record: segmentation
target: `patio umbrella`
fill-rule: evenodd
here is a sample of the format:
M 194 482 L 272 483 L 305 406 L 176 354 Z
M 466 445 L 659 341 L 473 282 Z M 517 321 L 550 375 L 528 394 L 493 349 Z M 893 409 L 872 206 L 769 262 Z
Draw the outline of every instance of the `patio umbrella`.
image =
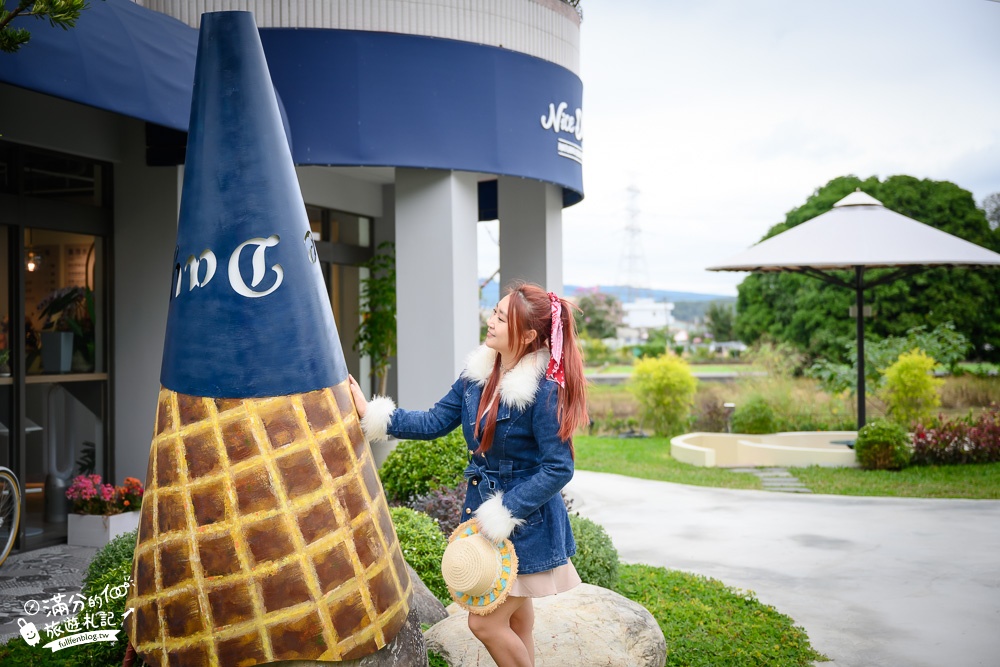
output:
M 856 290 L 858 379 L 857 383 L 858 429 L 865 425 L 865 400 L 863 294 L 864 289 L 891 282 L 929 267 L 940 266 L 1000 266 L 999 254 L 885 208 L 880 201 L 858 190 L 837 202 L 831 210 L 758 244 L 718 265 L 707 267 L 710 271 L 777 272 L 790 270 Z M 878 268 L 896 269 L 871 281 L 865 281 L 865 270 Z M 853 271 L 853 280 L 842 278 L 833 271 Z

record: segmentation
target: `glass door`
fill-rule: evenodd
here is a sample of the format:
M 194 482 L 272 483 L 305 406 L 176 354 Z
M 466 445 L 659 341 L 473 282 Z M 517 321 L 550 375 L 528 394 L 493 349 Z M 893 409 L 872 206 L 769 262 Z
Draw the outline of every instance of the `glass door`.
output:
M 69 506 L 65 493 L 75 474 L 94 473 L 107 477 L 113 466 L 109 408 L 109 334 L 110 310 L 107 299 L 110 276 L 108 260 L 112 227 L 111 166 L 91 160 L 0 141 L 0 225 L 0 281 L 0 363 L 0 401 L 0 459 L 18 475 L 25 499 L 17 549 L 24 550 L 65 542 Z

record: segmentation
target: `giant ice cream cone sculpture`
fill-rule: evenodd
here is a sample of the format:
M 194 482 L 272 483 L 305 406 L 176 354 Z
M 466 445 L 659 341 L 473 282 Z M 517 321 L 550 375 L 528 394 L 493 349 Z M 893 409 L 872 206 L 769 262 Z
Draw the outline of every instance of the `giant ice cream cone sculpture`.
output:
M 136 549 L 126 630 L 138 653 L 151 665 L 252 665 L 281 660 L 347 660 L 370 654 L 390 642 L 405 622 L 411 586 L 369 447 L 362 434 L 347 382 L 347 371 L 256 27 L 249 12 L 227 12 L 203 15 L 158 407 Z

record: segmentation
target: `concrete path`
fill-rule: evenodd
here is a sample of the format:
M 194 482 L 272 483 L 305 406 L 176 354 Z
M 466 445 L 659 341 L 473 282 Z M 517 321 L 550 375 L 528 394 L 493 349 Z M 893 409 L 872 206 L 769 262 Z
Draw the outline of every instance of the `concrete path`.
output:
M 734 587 L 753 591 L 762 602 L 770 604 L 805 628 L 814 648 L 831 658 L 826 667 L 997 667 L 1000 663 L 1000 501 L 870 498 L 714 489 L 651 481 L 579 470 L 567 490 L 575 510 L 605 527 L 624 561 L 668 567 L 709 576 Z

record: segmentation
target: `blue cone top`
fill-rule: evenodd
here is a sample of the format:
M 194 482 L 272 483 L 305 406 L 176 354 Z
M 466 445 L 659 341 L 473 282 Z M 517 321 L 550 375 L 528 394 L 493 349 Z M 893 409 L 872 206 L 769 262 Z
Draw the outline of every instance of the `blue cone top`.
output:
M 173 265 L 165 345 L 161 370 L 161 385 L 179 393 L 220 398 L 281 396 L 334 386 L 347 378 L 346 365 L 257 28 L 250 12 L 221 12 L 202 15 L 177 242 Z

